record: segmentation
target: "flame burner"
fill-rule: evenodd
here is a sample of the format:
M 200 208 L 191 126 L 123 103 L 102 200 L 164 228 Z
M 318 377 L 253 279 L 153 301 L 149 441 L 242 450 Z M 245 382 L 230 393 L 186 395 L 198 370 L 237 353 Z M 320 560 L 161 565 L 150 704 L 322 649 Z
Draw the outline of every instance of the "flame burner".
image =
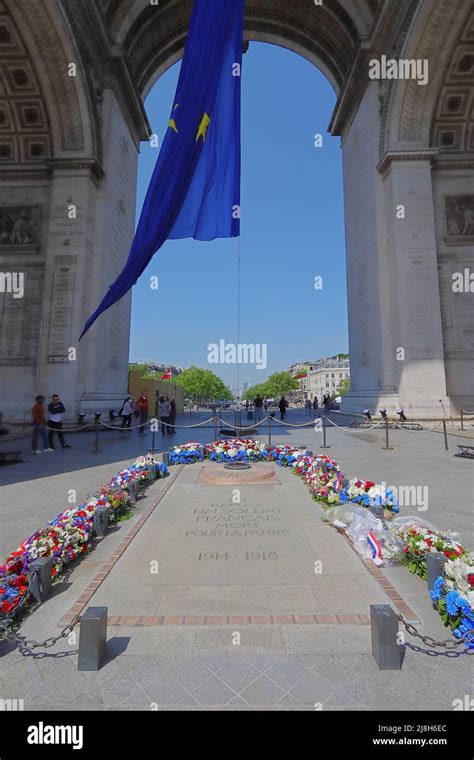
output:
M 224 468 L 232 471 L 237 472 L 250 469 L 251 468 L 251 464 L 247 462 L 235 461 L 237 462 L 231 462 L 224 464 Z

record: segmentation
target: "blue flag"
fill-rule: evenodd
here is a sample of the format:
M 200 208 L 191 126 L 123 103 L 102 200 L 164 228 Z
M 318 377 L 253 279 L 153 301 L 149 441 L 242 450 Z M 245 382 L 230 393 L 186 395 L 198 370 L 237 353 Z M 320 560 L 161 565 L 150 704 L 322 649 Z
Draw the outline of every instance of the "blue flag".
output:
M 85 325 L 81 337 L 88 331 L 99 315 L 123 297 L 137 281 L 155 254 L 167 239 L 192 237 L 201 240 L 239 236 L 240 230 L 240 122 L 244 0 L 195 0 L 178 83 L 168 127 L 148 190 L 128 259 L 123 269 Z

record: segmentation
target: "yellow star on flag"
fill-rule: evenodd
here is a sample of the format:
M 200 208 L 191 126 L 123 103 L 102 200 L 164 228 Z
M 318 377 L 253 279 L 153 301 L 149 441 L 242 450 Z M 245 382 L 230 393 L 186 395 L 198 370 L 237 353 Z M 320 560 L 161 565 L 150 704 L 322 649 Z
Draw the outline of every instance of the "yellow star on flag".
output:
M 205 141 L 207 128 L 210 122 L 210 118 L 208 114 L 204 113 L 196 135 L 196 142 L 202 135 L 203 141 L 204 143 Z

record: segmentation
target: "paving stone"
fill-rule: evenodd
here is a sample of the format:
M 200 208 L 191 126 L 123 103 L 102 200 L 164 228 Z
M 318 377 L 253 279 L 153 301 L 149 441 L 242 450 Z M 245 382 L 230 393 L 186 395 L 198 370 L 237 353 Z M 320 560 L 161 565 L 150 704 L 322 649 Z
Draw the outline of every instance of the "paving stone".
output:
M 240 696 L 252 705 L 275 705 L 282 698 L 285 693 L 283 689 L 264 675 L 261 675 L 242 692 Z
M 228 660 L 218 671 L 218 676 L 237 693 L 241 691 L 260 675 L 259 671 L 254 668 L 251 664 L 241 657 L 237 656 Z
M 289 691 L 294 696 L 301 702 L 306 705 L 313 705 L 317 703 L 324 703 L 334 691 L 334 684 L 327 678 L 323 675 L 313 672 L 307 671 Z
M 231 701 L 235 696 L 235 692 L 231 690 L 228 686 L 221 681 L 215 676 L 211 676 L 207 681 L 196 688 L 192 693 L 193 697 L 197 700 L 200 705 L 225 705 Z
M 173 672 L 174 675 L 181 684 L 188 689 L 192 690 L 210 677 L 210 671 L 195 657 L 183 659 L 180 665 Z
M 177 680 L 171 673 L 165 672 L 161 672 L 154 678 L 148 679 L 146 683 L 143 683 L 142 688 L 146 695 L 150 698 L 150 702 L 154 702 L 165 705 L 174 705 L 179 703 L 185 696 L 187 691 Z
M 266 675 L 284 688 L 288 689 L 307 671 L 304 667 L 296 661 L 288 657 L 281 657 L 280 660 L 273 665 L 266 671 Z

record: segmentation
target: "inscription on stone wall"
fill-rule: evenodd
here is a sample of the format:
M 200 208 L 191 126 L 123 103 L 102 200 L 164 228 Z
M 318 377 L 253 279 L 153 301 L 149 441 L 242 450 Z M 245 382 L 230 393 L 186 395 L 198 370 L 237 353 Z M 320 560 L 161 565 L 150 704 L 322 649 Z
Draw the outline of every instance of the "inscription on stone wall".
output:
M 41 326 L 42 305 L 44 281 L 44 266 L 40 265 L 30 265 L 24 269 L 24 298 L 14 299 L 10 293 L 0 293 L 0 365 L 17 366 L 33 366 L 37 363 Z M 9 271 L 3 264 L 2 271 Z
M 64 245 L 75 246 L 83 246 L 85 233 L 85 215 L 84 206 L 80 204 L 74 204 L 73 198 L 69 198 L 66 204 L 56 204 L 52 210 L 52 222 L 50 232 L 50 237 L 53 242 L 58 242 Z M 76 218 L 69 218 L 70 209 L 73 205 L 75 209 Z
M 59 256 L 54 256 L 54 271 L 51 275 L 50 286 L 51 307 L 49 316 L 47 350 L 48 363 L 62 363 L 68 361 L 68 351 L 71 346 L 72 334 L 72 316 L 74 301 L 76 276 L 75 267 L 77 260 L 76 256 Z
M 408 331 L 404 342 L 409 351 L 409 358 L 416 359 L 432 358 L 436 348 L 435 336 L 433 326 L 432 283 L 430 276 L 430 262 L 422 256 L 405 259 L 405 285 L 406 311 Z

